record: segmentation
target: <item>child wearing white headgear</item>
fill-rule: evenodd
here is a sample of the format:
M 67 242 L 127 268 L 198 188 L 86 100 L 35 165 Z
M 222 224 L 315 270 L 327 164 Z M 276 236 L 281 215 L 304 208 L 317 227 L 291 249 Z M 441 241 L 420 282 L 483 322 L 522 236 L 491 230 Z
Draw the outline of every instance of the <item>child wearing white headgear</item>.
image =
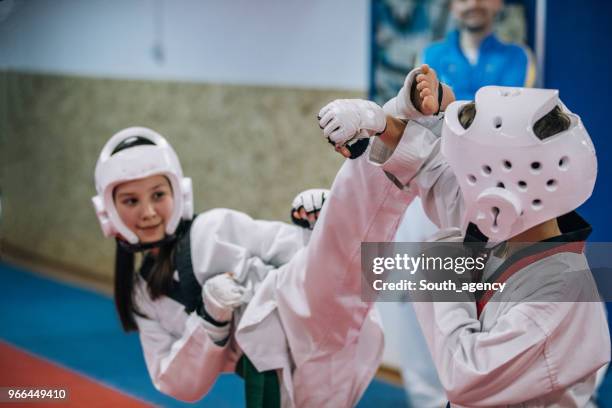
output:
M 240 212 L 223 209 L 208 211 L 194 217 L 191 178 L 184 177 L 178 157 L 166 139 L 150 128 L 132 127 L 118 132 L 104 146 L 96 166 L 95 179 L 97 194 L 92 199 L 104 236 L 116 238 L 117 246 L 115 276 L 115 302 L 124 331 L 139 331 L 147 366 L 154 384 L 159 390 L 184 400 L 199 399 L 214 382 L 220 371 L 234 369 L 239 352 L 229 343 L 233 321 L 237 322 L 256 289 L 269 271 L 289 261 L 306 243 L 310 232 L 279 222 L 257 221 Z M 313 189 L 297 194 L 292 206 L 292 220 L 306 228 L 312 229 L 328 191 Z M 134 253 L 143 253 L 143 262 L 134 274 Z M 243 362 L 238 368 L 249 371 L 250 362 Z
M 442 87 L 432 70 L 425 65 L 409 74 L 404 89 L 384 108 L 405 120 L 398 120 L 370 102 L 365 110 L 362 101 L 340 100 L 322 108 L 320 125 L 326 135 L 346 157 L 342 146 L 348 141 L 364 135 L 363 128 L 375 135 L 368 158 L 386 171 L 399 187 L 420 194 L 426 214 L 443 230 L 438 236 L 453 241 L 489 241 L 494 250 L 479 281 L 507 283 L 506 293 L 486 292 L 475 302 L 422 302 L 413 304 L 442 383 L 453 407 L 497 406 L 546 407 L 587 406 L 595 388 L 596 372 L 610 360 L 610 341 L 606 318 L 582 247 L 591 227 L 573 211 L 590 196 L 595 183 L 597 164 L 593 145 L 578 116 L 571 114 L 558 98 L 558 91 L 487 86 L 478 91 L 475 103 L 462 101 L 440 106 Z M 446 109 L 444 115 L 431 116 L 441 107 Z M 523 292 L 528 281 L 529 293 Z
M 405 193 L 399 190 L 376 168 L 363 159 L 348 161 L 339 172 L 330 195 L 321 190 L 307 190 L 294 199 L 291 217 L 309 228 L 316 222 L 306 247 L 303 237 L 304 229 L 278 222 L 254 220 L 245 214 L 227 209 L 216 209 L 193 216 L 191 180 L 183 175 L 180 163 L 173 149 L 161 135 L 147 128 L 128 128 L 113 136 L 103 148 L 96 167 L 95 179 L 97 194 L 92 200 L 104 234 L 117 240 L 115 301 L 124 330 L 138 330 L 150 376 L 156 388 L 166 394 L 185 401 L 197 401 L 208 392 L 221 372 L 237 370 L 245 379 L 247 406 L 350 407 L 356 405 L 375 373 L 382 359 L 383 339 L 380 323 L 370 304 L 361 300 L 361 274 L 359 249 L 362 241 L 388 241 L 406 206 Z M 143 253 L 139 268 L 135 268 L 135 253 Z

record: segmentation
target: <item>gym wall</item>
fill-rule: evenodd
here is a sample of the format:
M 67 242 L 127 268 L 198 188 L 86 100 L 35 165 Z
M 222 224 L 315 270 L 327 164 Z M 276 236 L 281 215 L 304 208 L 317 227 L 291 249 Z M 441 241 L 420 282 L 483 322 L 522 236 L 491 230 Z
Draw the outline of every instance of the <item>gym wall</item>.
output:
M 93 173 L 97 156 L 104 143 L 115 131 L 133 125 L 149 126 L 169 138 L 181 159 L 185 174 L 193 178 L 196 212 L 218 207 L 238 209 L 258 218 L 288 221 L 291 201 L 297 192 L 307 188 L 329 187 L 342 161 L 323 140 L 316 121 L 316 113 L 325 103 L 337 98 L 364 97 L 367 79 L 368 1 L 311 2 L 243 1 L 224 2 L 191 0 L 178 3 L 170 0 L 125 1 L 57 1 L 13 1 L 9 11 L 0 9 L 0 95 L 0 186 L 3 209 L 0 230 L 4 251 L 17 250 L 91 274 L 100 280 L 110 281 L 113 269 L 114 243 L 102 237 L 90 200 L 94 194 Z M 335 29 L 339 25 L 355 27 L 352 33 Z

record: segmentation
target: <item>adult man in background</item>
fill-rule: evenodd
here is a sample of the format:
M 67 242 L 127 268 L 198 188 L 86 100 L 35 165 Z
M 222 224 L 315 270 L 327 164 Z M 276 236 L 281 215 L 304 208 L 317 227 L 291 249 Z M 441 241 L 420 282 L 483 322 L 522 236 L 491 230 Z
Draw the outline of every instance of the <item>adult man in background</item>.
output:
M 504 6 L 503 0 L 451 0 L 450 7 L 458 28 L 448 33 L 443 40 L 432 44 L 423 51 L 422 61 L 436 71 L 441 81 L 450 85 L 453 89 L 458 100 L 472 100 L 477 90 L 483 86 L 490 85 L 532 87 L 535 81 L 535 66 L 531 52 L 528 48 L 522 45 L 502 42 L 494 33 L 494 24 L 497 16 Z

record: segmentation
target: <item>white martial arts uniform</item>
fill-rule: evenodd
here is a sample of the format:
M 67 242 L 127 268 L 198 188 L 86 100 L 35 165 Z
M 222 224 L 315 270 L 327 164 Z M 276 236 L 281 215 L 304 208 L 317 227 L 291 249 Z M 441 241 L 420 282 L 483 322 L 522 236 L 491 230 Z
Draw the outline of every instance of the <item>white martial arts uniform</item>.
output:
M 392 303 L 378 308 L 390 311 L 397 310 L 400 314 L 400 318 L 393 322 L 398 339 L 402 343 L 400 360 L 403 383 L 410 405 L 421 408 L 437 408 L 445 406 L 447 399 L 443 388 L 437 376 L 437 372 L 411 303 Z M 420 199 L 417 196 L 408 208 L 393 240 L 397 242 L 424 242 L 438 230 L 437 226 L 431 222 L 425 213 Z M 412 106 L 408 107 L 400 102 L 405 97 L 406 89 L 402 88 L 398 97 L 392 99 L 382 107 L 387 115 L 402 119 L 414 119 L 421 120 L 423 125 L 430 127 L 438 133 L 441 129 L 441 122 L 424 118 Z M 413 80 L 417 70 L 410 72 L 408 80 Z M 386 315 L 381 313 L 384 323 Z
M 366 154 L 358 159 L 346 161 L 337 176 L 313 232 L 308 246 L 300 250 L 302 241 L 297 235 L 301 230 L 281 223 L 254 221 L 244 214 L 228 210 L 215 210 L 198 216 L 191 228 L 191 247 L 194 272 L 199 282 L 216 273 L 234 272 L 240 280 L 253 273 L 263 278 L 227 344 L 221 348 L 210 340 L 197 313 L 187 316 L 182 305 L 165 296 L 151 302 L 142 279 L 136 294 L 137 305 L 150 319 L 137 318 L 145 359 L 153 382 L 160 391 L 179 399 L 192 401 L 201 398 L 210 388 L 220 372 L 233 370 L 242 350 L 259 371 L 280 370 L 282 405 L 302 407 L 350 407 L 356 404 L 377 370 L 383 351 L 383 336 L 379 321 L 371 306 L 361 300 L 361 269 L 360 246 L 362 241 L 391 241 L 404 210 L 413 196 L 396 188 L 378 168 L 368 163 Z
M 149 319 L 135 315 L 149 373 L 157 389 L 178 399 L 189 401 L 200 399 L 210 388 L 221 371 L 233 371 L 240 354 L 235 344 L 230 342 L 223 347 L 217 346 L 209 337 L 202 324 L 202 318 L 195 311 L 187 316 L 184 305 L 169 297 L 163 296 L 153 301 L 149 296 L 145 280 L 139 275 L 135 298 L 137 306 Z M 227 209 L 215 209 L 201 214 L 195 218 L 190 230 L 192 266 L 195 277 L 201 285 L 209 278 L 219 273 L 232 272 L 238 281 L 245 286 L 256 287 L 263 280 L 269 271 L 288 262 L 305 244 L 310 231 L 286 223 L 254 220 L 245 214 Z M 178 273 L 173 278 L 178 281 Z
M 505 293 L 513 294 L 528 274 L 531 280 L 536 279 L 540 285 L 531 283 L 532 292 L 529 297 L 508 299 L 494 297 L 479 316 L 475 302 L 420 302 L 413 305 L 428 344 L 442 384 L 452 405 L 456 407 L 502 406 L 521 407 L 582 407 L 587 405 L 595 387 L 596 371 L 610 360 L 610 339 L 603 304 L 596 302 L 571 302 L 585 296 L 585 291 L 596 290 L 584 254 L 563 252 L 546 257 L 521 269 L 508 280 Z M 463 218 L 464 206 L 459 187 L 452 171 L 439 152 L 440 139 L 428 129 L 413 121 L 407 123 L 402 139 L 393 152 L 379 140 L 374 140 L 369 159 L 394 175 L 397 183 L 418 194 L 429 217 L 442 229 L 440 236 L 457 237 L 461 239 L 459 227 Z M 528 302 L 553 292 L 567 302 Z M 577 274 L 565 272 L 585 271 L 576 285 Z M 557 274 L 554 283 L 547 279 L 551 273 Z
M 385 336 L 389 345 L 393 340 L 397 346 L 397 361 L 400 365 L 402 378 L 408 400 L 409 406 L 423 408 L 440 408 L 445 406 L 447 402 L 446 394 L 438 378 L 437 372 L 411 302 L 379 302 L 376 307 L 380 312 L 385 331 Z M 422 207 L 421 201 L 417 196 L 407 209 L 394 238 L 394 242 L 424 242 L 439 229 L 430 221 Z

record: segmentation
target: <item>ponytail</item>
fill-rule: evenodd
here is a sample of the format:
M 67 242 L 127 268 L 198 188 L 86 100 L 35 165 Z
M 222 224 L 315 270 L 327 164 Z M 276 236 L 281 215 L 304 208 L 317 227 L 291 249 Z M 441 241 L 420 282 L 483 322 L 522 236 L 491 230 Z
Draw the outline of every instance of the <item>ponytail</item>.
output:
M 175 242 L 170 242 L 164 244 L 159 247 L 159 251 L 155 259 L 155 263 L 150 274 L 147 278 L 147 284 L 150 296 L 154 300 L 163 295 L 168 295 L 170 291 L 172 280 L 172 276 L 174 272 L 174 263 L 173 261 Z
M 134 284 L 135 280 L 134 253 L 126 248 L 117 240 L 114 281 L 114 298 L 117 311 L 124 331 L 129 332 L 138 330 L 136 322 L 134 318 L 134 314 L 143 317 L 147 317 L 138 310 L 134 302 Z M 154 300 L 169 293 L 172 281 L 172 275 L 174 271 L 174 264 L 173 260 L 174 252 L 174 242 L 170 242 L 160 246 L 158 254 L 154 261 L 149 256 L 145 257 L 144 262 L 150 261 L 154 264 L 145 278 L 147 282 L 148 290 L 152 300 Z
M 115 304 L 123 330 L 127 332 L 138 330 L 133 314 L 136 313 L 140 315 L 142 314 L 135 309 L 133 297 L 135 275 L 134 274 L 134 254 L 128 251 L 117 242 L 116 249 L 115 269 L 114 280 L 114 298 Z

